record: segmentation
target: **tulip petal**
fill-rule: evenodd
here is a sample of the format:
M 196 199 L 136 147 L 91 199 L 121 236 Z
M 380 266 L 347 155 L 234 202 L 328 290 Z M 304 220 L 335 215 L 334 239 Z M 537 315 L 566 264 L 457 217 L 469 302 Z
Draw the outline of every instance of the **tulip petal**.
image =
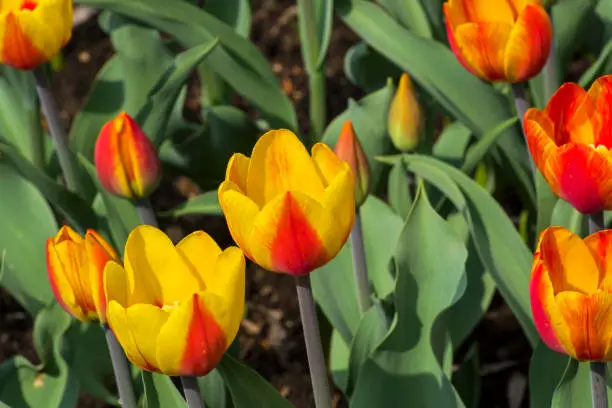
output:
M 514 21 L 516 16 L 516 12 L 508 0 L 488 1 L 490 0 L 454 0 L 458 3 L 456 7 L 461 7 L 468 20 L 472 22 L 499 22 L 508 24 L 512 24 Z
M 552 40 L 552 26 L 547 12 L 541 7 L 531 5 L 527 5 L 520 13 L 511 31 L 505 53 L 505 73 L 507 82 L 517 82 L 524 81 L 533 77 L 538 74 L 545 64 L 549 54 Z M 494 2 L 489 2 L 489 4 L 494 4 Z
M 198 376 L 205 375 L 217 365 L 226 349 L 233 339 L 226 336 L 224 324 L 228 317 L 228 313 L 224 303 L 221 299 L 209 293 L 197 293 L 181 302 L 179 306 L 171 312 L 166 324 L 162 327 L 158 338 L 156 359 L 162 372 L 168 375 Z
M 247 188 L 248 196 L 261 207 L 268 202 L 288 191 L 300 191 L 316 199 L 322 198 L 324 191 L 324 187 L 321 180 L 317 177 L 312 176 L 317 173 L 315 166 L 303 144 L 291 131 L 282 129 L 269 131 L 258 140 L 253 150 L 247 181 Z
M 598 135 L 593 135 L 595 139 L 593 143 L 597 146 L 602 145 L 609 149 L 612 149 L 612 75 L 607 75 L 597 79 L 589 89 L 588 94 L 590 98 L 594 103 L 596 107 L 597 115 L 600 119 L 601 125 Z
M 312 149 L 312 159 L 315 165 L 319 175 L 323 181 L 326 188 L 331 182 L 343 169 L 342 162 L 334 152 L 324 143 L 316 143 Z
M 111 300 L 108 305 L 107 310 L 107 315 L 108 323 L 116 337 L 118 341 L 121 345 L 128 359 L 135 365 L 145 370 L 159 372 L 157 368 L 145 359 L 138 346 L 132 334 L 132 328 L 127 316 L 127 309 L 120 305 L 118 302 Z M 154 336 L 157 337 L 157 332 Z
M 605 148 L 603 152 L 588 146 L 571 143 L 563 146 L 558 149 L 556 154 L 551 154 L 542 172 L 553 192 L 571 204 L 582 213 L 589 214 L 605 209 L 612 208 L 612 166 L 610 154 Z
M 573 346 L 569 334 L 569 330 L 560 312 L 555 299 L 554 289 L 546 268 L 542 260 L 540 252 L 536 251 L 532 268 L 532 272 L 530 282 L 530 297 L 532 313 L 536 327 L 542 339 L 547 346 L 553 350 L 562 353 L 573 353 Z
M 168 320 L 169 314 L 158 307 L 148 304 L 136 304 L 126 308 L 126 315 L 127 323 L 133 339 L 145 361 L 152 367 L 160 367 L 157 360 L 157 351 L 158 335 Z
M 603 291 L 608 291 L 612 290 L 612 230 L 603 230 L 590 235 L 584 239 L 584 242 L 592 253 L 593 257 L 599 268 L 599 284 L 598 288 Z
M 260 210 L 258 206 L 248 197 L 241 192 L 238 186 L 230 181 L 224 181 L 218 189 L 219 202 L 224 214 L 229 229 L 233 239 L 244 252 L 246 256 L 252 259 L 249 239 L 255 219 Z
M 128 276 L 127 272 L 121 265 L 114 261 L 111 261 L 107 263 L 103 272 L 103 278 L 105 295 L 107 302 L 114 301 L 118 302 L 123 307 L 128 307 L 130 304 L 130 295 L 133 291 L 134 284 L 133 277 Z
M 538 249 L 541 253 L 542 259 L 551 280 L 555 294 L 565 291 L 574 291 L 587 294 L 597 291 L 599 280 L 599 271 L 589 249 L 581 238 L 569 230 L 563 227 L 549 227 L 542 233 Z
M 46 245 L 47 269 L 51 288 L 59 304 L 70 314 L 82 321 L 86 320 L 87 316 L 78 303 L 71 283 L 66 274 L 65 267 L 59 255 L 54 246 L 52 238 L 48 238 Z M 70 268 L 75 266 L 66 265 Z
M 201 278 L 192 271 L 166 234 L 154 227 L 147 225 L 142 225 L 135 228 L 129 235 L 125 247 L 125 267 L 128 275 L 132 275 L 135 282 L 133 296 L 139 299 L 138 303 L 150 303 L 160 307 L 164 305 L 171 305 L 176 302 L 182 300 L 185 295 L 185 288 L 199 288 L 204 286 Z M 137 302 L 136 300 L 129 300 L 132 304 Z
M 214 277 L 218 272 L 215 266 L 218 258 L 222 251 L 216 242 L 206 233 L 202 231 L 195 231 L 180 241 L 176 247 L 177 251 L 184 257 L 184 261 L 191 267 L 193 273 L 200 277 L 199 281 L 205 283 L 199 289 L 193 288 L 193 290 L 198 291 L 203 290 L 208 287 L 209 283 L 206 278 Z
M 458 25 L 463 24 L 468 22 L 467 15 L 466 17 L 462 7 L 450 6 L 453 4 L 459 4 L 457 0 L 443 3 L 443 11 L 445 18 L 445 25 L 450 48 L 462 66 L 472 74 L 479 77 L 479 73 L 474 70 L 468 63 L 463 56 L 456 41 L 454 31 Z
M 525 114 L 523 125 L 529 148 L 532 157 L 537 167 L 541 172 L 545 168 L 545 164 L 551 154 L 555 154 L 557 150 L 557 146 L 554 141 L 555 132 L 553 123 L 546 113 L 535 108 L 529 108 Z
M 225 179 L 231 181 L 239 187 L 242 192 L 246 192 L 248 172 L 250 164 L 250 160 L 251 159 L 240 153 L 234 153 L 230 159 L 226 171 Z
M 479 77 L 491 81 L 496 81 L 505 80 L 505 51 L 511 32 L 512 24 L 485 22 L 478 23 L 469 23 L 463 24 L 457 27 L 454 32 L 456 44 L 467 65 L 471 66 Z
M 334 221 L 332 229 L 328 230 L 328 234 L 324 241 L 328 256 L 332 258 L 338 253 L 348 238 L 354 224 L 355 212 L 355 206 L 352 204 L 354 199 L 354 179 L 349 167 L 347 164 L 326 189 L 324 199 L 322 204 L 325 209 L 331 216 Z
M 554 139 L 557 146 L 561 146 L 570 142 L 585 144 L 593 144 L 595 140 L 595 135 L 598 131 L 600 127 L 597 120 L 596 106 L 583 88 L 574 83 L 565 83 L 553 94 L 544 111 L 555 125 L 555 132 Z
M 326 250 L 326 238 L 332 235 L 327 231 L 334 228 L 335 222 L 329 212 L 320 204 L 307 195 L 300 192 L 287 192 L 266 205 L 258 215 L 255 220 L 250 238 L 251 250 L 255 261 L 263 267 L 271 271 L 287 273 L 298 276 L 306 274 L 326 263 L 330 258 Z
M 108 261 L 119 259 L 113 248 L 94 230 L 88 230 L 85 236 L 85 246 L 89 262 L 89 274 L 90 288 L 93 300 L 96 310 L 101 322 L 104 323 L 106 319 L 106 299 L 103 281 L 103 276 L 104 269 Z
M 612 356 L 610 349 L 612 341 L 612 294 L 603 292 L 589 296 L 575 292 L 561 292 L 556 297 L 559 308 L 568 326 L 575 353 L 573 357 L 579 360 L 591 360 L 600 361 L 608 359 Z

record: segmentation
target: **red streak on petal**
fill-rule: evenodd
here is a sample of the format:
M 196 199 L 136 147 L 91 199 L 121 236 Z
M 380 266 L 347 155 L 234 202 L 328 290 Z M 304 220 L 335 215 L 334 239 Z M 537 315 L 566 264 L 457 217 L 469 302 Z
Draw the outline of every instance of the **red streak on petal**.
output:
M 193 294 L 193 313 L 188 332 L 182 361 L 181 361 L 179 370 L 181 375 L 192 376 L 200 376 L 206 374 L 216 367 L 226 349 L 227 344 L 225 334 L 219 326 L 214 317 L 201 303 L 198 294 Z
M 287 192 L 284 199 L 283 211 L 277 225 L 277 233 L 271 247 L 271 259 L 275 270 L 297 276 L 308 274 L 327 261 L 325 250 L 317 233 L 311 225 L 291 193 Z
M 8 13 L 6 18 L 2 57 L 2 63 L 12 66 L 19 69 L 28 70 L 34 69 L 39 65 L 47 60 L 46 56 L 39 50 L 25 34 L 22 29 L 16 16 L 12 13 Z
M 28 10 L 32 11 L 37 7 L 37 3 L 33 1 L 29 0 L 25 0 L 22 4 L 20 8 L 20 10 Z
M 582 213 L 588 214 L 603 210 L 604 203 L 597 180 L 598 179 L 593 172 L 598 170 L 590 166 L 588 154 L 596 154 L 593 152 L 585 153 L 584 150 L 574 149 L 575 154 L 564 156 L 573 156 L 571 157 L 563 157 L 562 168 L 558 176 L 560 189 L 562 197 Z

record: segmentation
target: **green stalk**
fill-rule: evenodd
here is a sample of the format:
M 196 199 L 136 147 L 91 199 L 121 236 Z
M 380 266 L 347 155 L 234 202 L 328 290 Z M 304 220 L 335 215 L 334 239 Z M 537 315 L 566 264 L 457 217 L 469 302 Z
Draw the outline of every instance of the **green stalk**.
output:
M 362 312 L 366 312 L 372 305 L 372 301 L 370 295 L 370 288 L 367 270 L 366 256 L 365 251 L 363 233 L 361 219 L 360 209 L 356 208 L 355 219 L 352 231 L 350 236 L 352 248 L 353 267 L 356 281 L 360 304 Z
M 197 379 L 197 377 L 189 376 L 180 376 L 185 398 L 189 408 L 203 408 L 205 407 Z
M 320 46 L 317 31 L 316 8 L 315 0 L 298 0 L 297 2 L 299 19 L 298 23 L 301 43 L 302 55 L 309 79 L 309 107 L 310 129 L 310 140 L 314 142 L 321 139 L 326 123 L 326 95 L 325 72 L 324 63 L 317 67 L 320 50 Z
M 529 151 L 528 146 L 527 140 L 523 125 L 525 112 L 530 108 L 530 104 L 527 102 L 525 92 L 525 87 L 523 83 L 513 83 L 511 87 L 512 91 L 513 98 L 515 103 L 516 110 L 520 120 L 522 132 L 524 139 L 531 166 L 532 174 L 533 172 L 534 176 L 536 171 L 534 162 Z
M 126 408 L 137 408 L 136 400 L 131 380 L 129 363 L 125 355 L 121 346 L 118 342 L 114 334 L 108 325 L 104 323 L 103 327 L 105 332 L 108 347 L 114 372 L 119 395 L 120 403 L 121 407 Z
M 150 225 L 158 228 L 158 223 L 153 209 L 149 197 L 144 197 L 146 198 L 142 198 L 134 200 L 134 204 L 143 224 Z
M 45 146 L 44 133 L 41 122 L 40 111 L 40 106 L 38 101 L 36 101 L 31 109 L 28 110 L 28 114 L 30 121 L 29 135 L 31 152 L 31 158 L 34 165 L 41 170 L 44 171 L 45 167 Z

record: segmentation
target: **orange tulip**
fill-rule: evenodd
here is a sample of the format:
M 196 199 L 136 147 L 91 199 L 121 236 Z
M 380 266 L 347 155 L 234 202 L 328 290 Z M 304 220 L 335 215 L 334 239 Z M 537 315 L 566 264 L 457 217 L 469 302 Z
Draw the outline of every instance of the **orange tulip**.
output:
M 587 92 L 575 83 L 566 83 L 554 94 L 543 111 L 533 108 L 527 111 L 524 118 L 524 128 L 530 151 L 536 165 L 556 195 L 567 201 L 581 212 L 586 214 L 612 209 L 612 155 L 609 150 L 612 146 L 612 76 L 605 76 L 598 79 Z
M 405 152 L 412 150 L 417 146 L 421 138 L 421 132 L 423 124 L 423 116 L 421 108 L 411 81 L 407 73 L 403 73 L 399 82 L 396 93 L 390 105 L 387 119 L 389 135 L 394 146 L 399 150 Z
M 531 272 L 530 293 L 532 312 L 536 326 L 544 342 L 552 349 L 583 361 L 612 361 L 612 230 L 600 231 L 582 239 L 564 227 L 550 227 L 542 232 L 536 251 Z
M 112 260 L 119 261 L 119 257 L 113 248 L 94 230 L 88 230 L 83 238 L 68 226 L 63 226 L 54 238 L 48 238 L 46 246 L 47 268 L 52 290 L 60 305 L 69 313 L 81 321 L 106 321 L 106 300 L 103 284 L 103 271 L 107 262 Z
M 228 164 L 225 181 L 220 185 L 218 192 L 220 205 L 226 218 L 232 237 L 249 258 L 268 270 L 297 276 L 306 275 L 334 258 L 347 240 L 353 225 L 355 214 L 354 179 L 350 166 L 339 159 L 327 145 L 319 142 L 312 147 L 312 158 L 296 135 L 287 130 L 272 130 L 263 135 L 255 144 L 251 159 L 239 153 L 232 156 Z
M 368 159 L 358 138 L 355 132 L 351 121 L 347 120 L 344 124 L 341 131 L 337 142 L 334 151 L 340 160 L 347 162 L 351 167 L 355 180 L 355 198 L 357 206 L 361 206 L 368 196 L 370 173 Z
M 132 199 L 146 197 L 157 187 L 161 176 L 161 168 L 158 156 L 152 143 L 136 122 L 126 112 L 121 112 L 116 118 L 108 122 L 103 126 L 95 146 L 95 163 L 100 182 L 107 191 L 119 196 Z
M 487 81 L 521 82 L 531 78 L 538 74 L 543 67 L 549 55 L 552 38 L 552 24 L 546 11 L 539 0 L 449 0 L 443 6 L 450 46 L 460 63 L 473 74 Z
M 35 68 L 55 56 L 71 37 L 73 22 L 73 13 L 72 0 L 5 0 L 0 3 L 0 58 L 2 63 L 19 69 L 30 70 Z

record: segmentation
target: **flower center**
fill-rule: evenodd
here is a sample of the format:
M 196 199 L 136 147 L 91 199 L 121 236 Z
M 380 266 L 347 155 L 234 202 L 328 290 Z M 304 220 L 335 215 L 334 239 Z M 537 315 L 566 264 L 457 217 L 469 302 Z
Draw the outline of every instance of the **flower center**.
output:
M 37 7 L 37 3 L 35 1 L 29 0 L 24 0 L 20 8 L 20 10 L 28 10 L 32 11 Z

